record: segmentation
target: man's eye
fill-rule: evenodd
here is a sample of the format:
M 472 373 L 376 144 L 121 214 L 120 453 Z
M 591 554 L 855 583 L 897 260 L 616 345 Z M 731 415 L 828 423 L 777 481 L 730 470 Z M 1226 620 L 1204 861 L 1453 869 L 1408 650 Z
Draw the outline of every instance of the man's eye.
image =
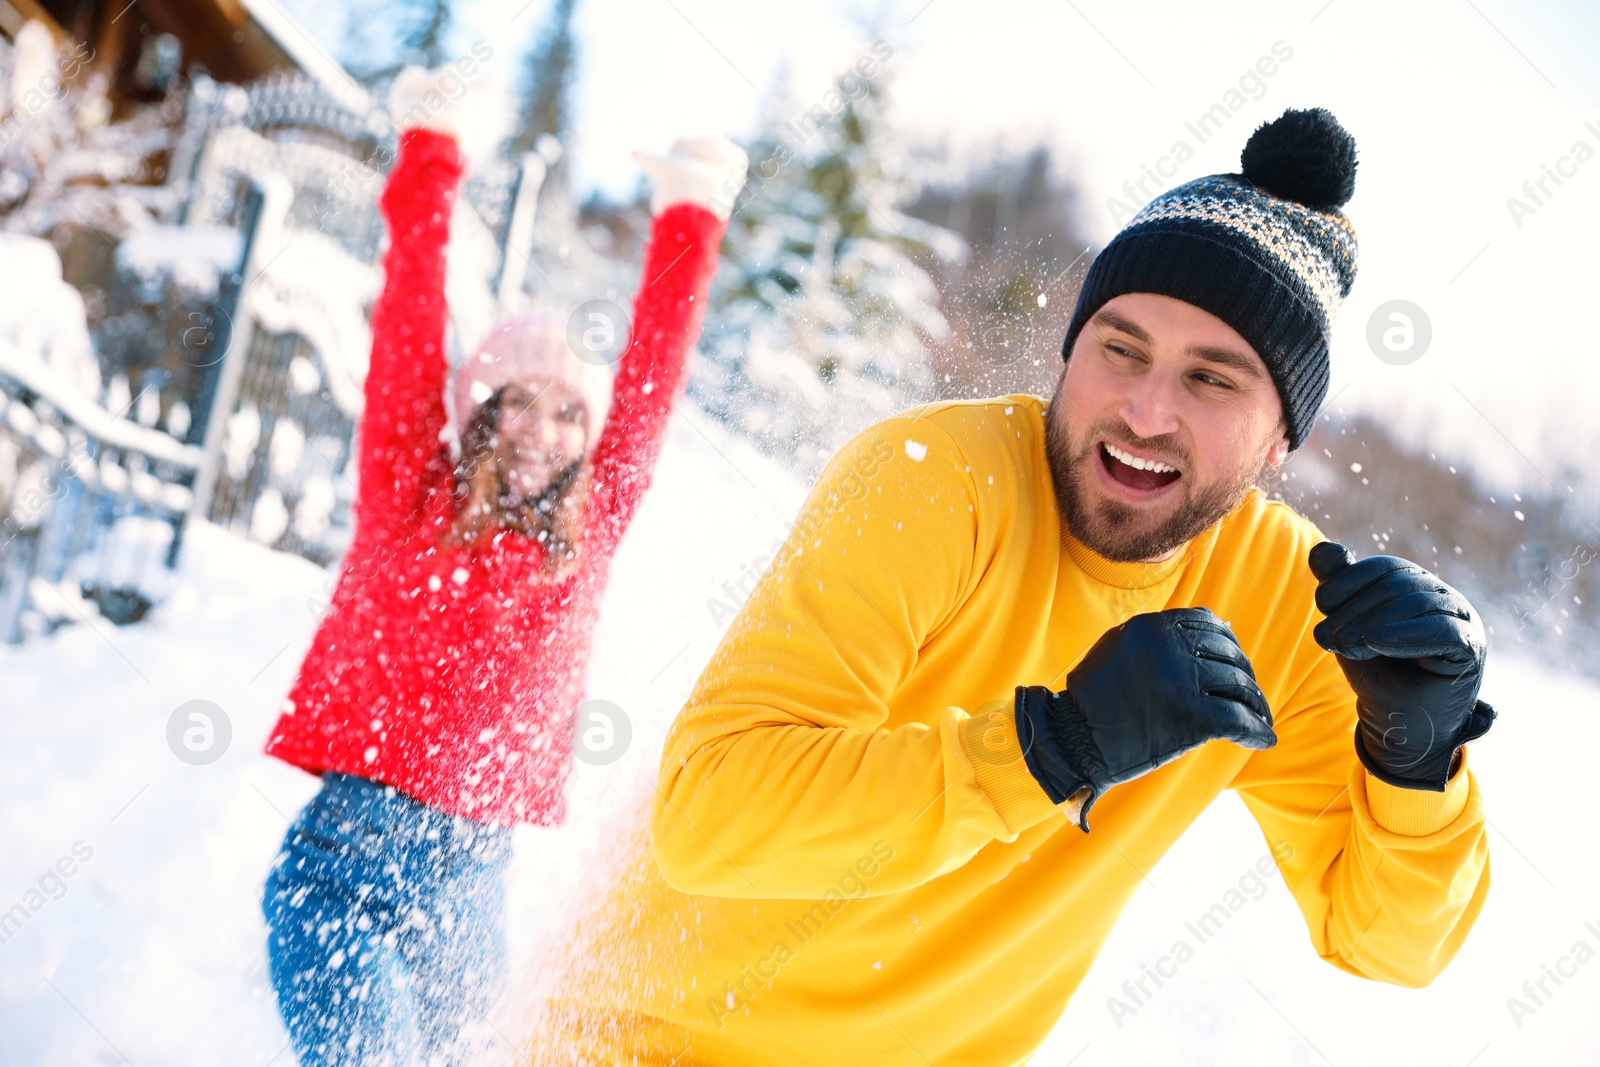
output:
M 1232 384 L 1205 373 L 1196 373 L 1195 378 L 1205 384 L 1218 387 L 1224 389 L 1233 389 Z
M 1115 344 L 1108 343 L 1106 346 L 1109 351 L 1119 356 L 1127 358 L 1137 358 L 1133 353 L 1122 347 Z

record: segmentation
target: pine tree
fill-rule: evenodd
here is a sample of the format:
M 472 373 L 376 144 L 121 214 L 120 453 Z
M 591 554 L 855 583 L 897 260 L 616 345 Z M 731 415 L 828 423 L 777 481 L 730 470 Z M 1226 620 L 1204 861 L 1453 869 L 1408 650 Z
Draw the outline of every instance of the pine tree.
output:
M 415 21 L 402 42 L 402 48 L 411 61 L 428 68 L 435 68 L 443 64 L 447 58 L 443 42 L 450 26 L 451 17 L 450 0 L 423 0 L 416 6 Z
M 927 342 L 948 332 L 932 280 L 912 255 L 961 256 L 965 246 L 954 234 L 896 210 L 908 191 L 894 164 L 900 150 L 886 121 L 888 94 L 883 79 L 844 79 L 823 99 L 839 101 L 838 107 L 795 108 L 783 73 L 765 103 L 761 134 L 749 147 L 752 174 L 732 218 L 707 318 L 705 357 L 697 362 L 691 393 L 707 410 L 809 473 L 817 469 L 849 436 L 869 423 L 931 396 L 933 385 Z
M 527 57 L 527 83 L 511 146 L 513 153 L 519 154 L 539 148 L 539 138 L 548 134 L 565 147 L 570 127 L 571 90 L 577 74 L 577 50 L 572 24 L 576 0 L 555 0 L 534 47 Z M 556 157 L 546 186 L 558 184 L 564 180 L 565 167 L 562 158 Z
M 520 103 L 507 149 L 514 162 L 530 152 L 538 154 L 544 166 L 527 258 L 530 268 L 528 282 L 534 302 L 553 311 L 567 311 L 586 300 L 617 295 L 618 266 L 596 251 L 580 231 L 579 213 L 570 184 L 571 95 L 578 70 L 578 45 L 572 29 L 577 0 L 554 0 L 525 60 Z
M 370 87 L 385 84 L 409 64 L 436 69 L 451 58 L 446 49 L 452 18 L 452 0 L 401 0 L 382 4 L 362 3 L 353 8 L 345 24 L 346 43 L 342 51 L 351 57 L 345 64 L 353 76 Z M 392 36 L 385 40 L 373 40 L 374 27 L 386 28 Z

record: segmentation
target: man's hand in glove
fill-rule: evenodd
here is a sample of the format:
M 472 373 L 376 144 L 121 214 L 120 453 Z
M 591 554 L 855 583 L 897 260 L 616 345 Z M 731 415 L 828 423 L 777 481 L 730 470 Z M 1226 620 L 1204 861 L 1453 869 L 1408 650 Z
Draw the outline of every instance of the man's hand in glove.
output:
M 1477 698 L 1486 656 L 1486 641 L 1482 621 L 1466 599 L 1428 571 L 1402 558 L 1380 554 L 1358 561 L 1341 543 L 1323 542 L 1310 549 L 1309 564 L 1319 583 L 1315 603 L 1327 617 L 1312 630 L 1317 644 L 1335 654 L 1357 698 L 1356 752 L 1367 770 L 1385 783 L 1404 788 L 1444 791 L 1459 747 L 1485 733 L 1495 717 L 1494 709 Z
M 1017 687 L 1015 697 L 1016 727 L 1028 768 L 1057 805 L 1087 789 L 1079 813 L 1079 826 L 1088 832 L 1087 811 L 1107 789 L 1148 772 L 1213 739 L 1227 739 L 1254 750 L 1276 745 L 1270 709 L 1256 682 L 1252 666 L 1226 624 L 1206 608 L 1177 608 L 1138 615 L 1104 634 L 1068 676 L 1066 689 L 1058 694 L 1043 686 Z

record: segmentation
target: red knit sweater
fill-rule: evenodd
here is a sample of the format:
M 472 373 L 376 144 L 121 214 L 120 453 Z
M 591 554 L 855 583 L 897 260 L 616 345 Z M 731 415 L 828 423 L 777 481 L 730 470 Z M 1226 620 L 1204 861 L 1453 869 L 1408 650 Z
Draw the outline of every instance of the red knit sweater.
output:
M 453 466 L 445 444 L 445 258 L 450 212 L 464 164 L 453 139 L 431 130 L 407 130 L 380 203 L 392 238 L 384 259 L 385 285 L 372 313 L 373 342 L 361 422 L 356 529 L 338 584 L 265 751 L 311 772 L 342 771 L 386 783 L 446 812 L 492 823 L 556 825 L 564 819 L 570 733 L 610 558 L 649 482 L 696 338 L 724 224 L 708 210 L 685 202 L 671 206 L 653 221 L 628 347 L 617 365 L 612 402 L 595 448 L 577 572 L 558 584 L 543 577 L 544 545 L 514 532 L 492 533 L 476 546 L 455 549 L 440 540 L 455 518 Z

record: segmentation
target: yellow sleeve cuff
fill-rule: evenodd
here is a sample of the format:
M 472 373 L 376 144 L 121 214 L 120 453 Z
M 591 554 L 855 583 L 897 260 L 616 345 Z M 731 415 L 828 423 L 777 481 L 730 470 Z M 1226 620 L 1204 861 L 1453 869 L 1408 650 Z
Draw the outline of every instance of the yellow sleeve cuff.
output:
M 1425 836 L 1442 829 L 1457 819 L 1466 807 L 1469 791 L 1468 760 L 1467 749 L 1463 747 L 1461 765 L 1443 793 L 1401 788 L 1386 783 L 1363 770 L 1367 806 L 1374 823 L 1392 833 L 1405 836 Z
M 1027 767 L 1016 730 L 1013 708 L 1008 703 L 1003 708 L 968 717 L 959 732 L 963 751 L 973 769 L 976 784 L 987 794 L 996 811 L 1010 832 L 1016 834 L 1065 809 L 1071 802 L 1055 805 Z

